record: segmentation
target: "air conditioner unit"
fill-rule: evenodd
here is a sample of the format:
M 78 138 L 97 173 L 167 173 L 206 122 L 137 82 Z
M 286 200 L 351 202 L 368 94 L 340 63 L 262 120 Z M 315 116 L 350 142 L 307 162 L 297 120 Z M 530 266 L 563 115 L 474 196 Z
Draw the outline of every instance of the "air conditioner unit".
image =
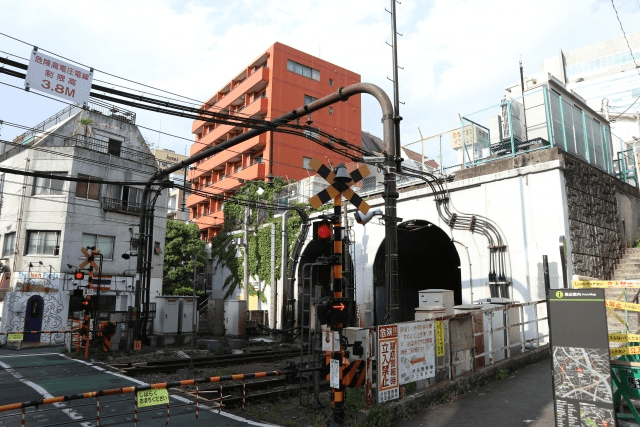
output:
M 501 105 L 502 119 L 502 133 L 503 139 L 510 139 L 512 132 L 515 140 L 522 141 L 525 139 L 524 118 L 524 110 L 521 103 L 517 101 L 511 100 L 510 105 L 507 99 L 503 98 Z

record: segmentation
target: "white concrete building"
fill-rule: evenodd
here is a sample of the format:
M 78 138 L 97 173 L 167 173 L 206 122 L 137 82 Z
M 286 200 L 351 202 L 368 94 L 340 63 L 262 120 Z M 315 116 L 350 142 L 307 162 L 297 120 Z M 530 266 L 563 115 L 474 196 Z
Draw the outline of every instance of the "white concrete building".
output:
M 167 202 L 167 219 L 171 219 L 186 222 L 189 220 L 189 211 L 185 204 L 186 198 L 184 190 L 180 188 L 171 188 L 168 193 Z M 159 168 L 163 169 L 187 159 L 188 156 L 178 154 L 171 150 L 165 149 L 155 149 L 153 152 Z M 190 186 L 187 176 L 182 170 L 171 174 L 169 179 L 179 186 Z
M 67 324 L 69 294 L 79 285 L 87 285 L 87 275 L 81 283 L 73 279 L 73 271 L 84 259 L 80 248 L 94 245 L 103 254 L 100 311 L 126 311 L 128 306 L 133 306 L 137 258 L 123 259 L 122 254 L 131 249 L 132 239 L 137 237 L 142 199 L 143 184 L 157 169 L 156 162 L 135 122 L 135 114 L 121 109 L 91 102 L 88 110 L 69 107 L 16 139 L 17 144 L 0 154 L 0 166 L 17 170 L 80 177 L 100 178 L 111 183 L 104 184 L 63 181 L 5 173 L 0 175 L 3 206 L 0 212 L 2 262 L 9 268 L 10 280 L 0 280 L 6 287 L 0 291 L 0 300 L 4 299 L 0 331 L 51 329 L 65 328 Z M 162 192 L 156 203 L 153 235 L 155 251 L 153 256 L 151 278 L 151 299 L 161 293 L 166 222 L 166 192 Z

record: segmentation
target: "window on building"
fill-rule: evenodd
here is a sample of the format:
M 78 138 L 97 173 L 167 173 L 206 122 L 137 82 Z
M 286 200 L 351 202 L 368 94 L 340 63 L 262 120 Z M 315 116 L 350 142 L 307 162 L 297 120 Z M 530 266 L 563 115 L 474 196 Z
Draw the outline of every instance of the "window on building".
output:
M 295 73 L 315 80 L 320 81 L 320 71 L 311 68 L 295 62 L 288 59 L 287 66 L 287 70 L 291 71 Z
M 333 86 L 334 82 L 333 79 L 329 79 L 329 85 L 332 86 Z
M 4 236 L 2 255 L 4 257 L 12 255 L 14 253 L 16 233 L 12 232 L 13 233 L 6 233 Z
M 162 253 L 162 249 L 159 242 L 155 241 L 157 242 L 154 242 L 154 254 L 157 255 L 161 255 Z
M 309 170 L 313 170 L 313 169 L 309 164 L 312 159 L 308 157 L 303 157 L 302 166 L 305 169 Z
M 113 259 L 113 255 L 115 238 L 114 236 L 106 236 L 94 234 L 84 233 L 82 235 L 82 247 L 95 247 L 102 254 L 104 259 L 111 260 Z M 96 260 L 98 261 L 99 256 Z
M 313 97 L 308 95 L 304 95 L 304 105 L 307 105 L 317 100 L 318 98 Z
M 76 197 L 97 200 L 99 199 L 100 185 L 99 183 L 77 182 L 76 189 Z M 78 178 L 95 178 L 88 175 L 78 174 Z
M 333 115 L 333 107 L 329 107 L 329 108 L 328 110 L 330 115 Z
M 259 163 L 259 164 L 263 163 L 263 155 L 262 153 L 256 156 L 253 156 L 251 159 L 251 165 L 253 165 Z
M 5 174 L 0 174 L 0 215 L 1 213 L 3 202 L 4 183 L 5 181 Z
M 26 255 L 52 255 L 56 256 L 59 255 L 59 241 L 60 231 L 46 231 L 32 230 L 27 232 L 27 242 Z
M 108 142 L 108 154 L 109 154 L 113 156 L 120 157 L 121 153 L 121 151 L 122 141 L 110 138 Z
M 33 195 L 62 195 L 63 193 L 64 181 L 54 179 L 46 178 L 36 177 L 34 182 Z M 66 175 L 66 172 L 45 172 L 43 173 L 62 175 Z
M 177 201 L 177 195 L 172 195 L 171 197 L 170 195 L 168 207 L 170 210 L 174 210 L 176 209 Z

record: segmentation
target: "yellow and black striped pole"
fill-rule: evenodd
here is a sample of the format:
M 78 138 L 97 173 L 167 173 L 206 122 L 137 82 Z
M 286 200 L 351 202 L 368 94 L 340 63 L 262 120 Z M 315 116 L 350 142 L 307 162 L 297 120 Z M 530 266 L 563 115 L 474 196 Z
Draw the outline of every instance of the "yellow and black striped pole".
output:
M 333 298 L 340 299 L 343 297 L 343 284 L 342 267 L 343 245 L 343 229 L 341 221 L 342 215 L 342 195 L 338 194 L 334 199 L 334 214 L 338 222 L 334 223 L 333 250 L 334 259 L 333 270 L 333 279 L 332 288 Z M 339 361 L 339 387 L 332 389 L 333 398 L 332 413 L 332 419 L 333 425 L 344 426 L 345 413 L 344 406 L 344 391 L 345 387 L 342 380 L 342 361 L 345 356 L 340 342 L 340 350 L 333 353 L 332 358 Z M 340 338 L 343 324 L 336 324 L 331 327 L 338 330 Z

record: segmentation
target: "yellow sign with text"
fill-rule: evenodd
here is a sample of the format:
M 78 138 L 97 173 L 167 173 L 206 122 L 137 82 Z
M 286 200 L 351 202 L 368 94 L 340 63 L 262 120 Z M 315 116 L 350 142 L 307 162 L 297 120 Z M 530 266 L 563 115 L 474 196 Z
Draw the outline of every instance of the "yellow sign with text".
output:
M 610 350 L 610 356 L 614 356 L 633 355 L 640 354 L 640 346 L 634 346 L 632 347 L 622 347 L 611 349 Z
M 165 404 L 169 403 L 168 389 L 152 389 L 150 390 L 137 391 L 138 407 L 144 407 Z
M 20 333 L 16 333 L 18 334 L 8 334 L 8 341 L 11 342 L 23 341 L 24 337 L 24 334 Z
M 613 334 L 608 334 L 608 340 L 611 342 L 640 342 L 640 334 L 631 334 L 615 333 L 611 333 Z
M 607 308 L 620 309 L 624 310 L 640 312 L 640 304 L 637 304 L 621 301 L 605 300 L 605 305 Z
M 586 288 L 640 288 L 640 281 L 585 281 L 572 281 L 572 287 L 577 289 Z
M 435 341 L 436 357 L 440 357 L 445 355 L 445 344 L 444 329 L 444 325 L 442 321 L 436 321 L 435 335 Z

